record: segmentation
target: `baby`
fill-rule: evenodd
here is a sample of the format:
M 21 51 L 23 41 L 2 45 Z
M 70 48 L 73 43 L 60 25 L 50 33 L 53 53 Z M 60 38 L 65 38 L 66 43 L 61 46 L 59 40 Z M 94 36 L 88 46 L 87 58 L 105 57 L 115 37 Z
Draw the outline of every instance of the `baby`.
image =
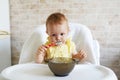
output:
M 84 59 L 86 56 L 85 52 L 82 50 L 78 51 L 77 53 L 76 48 L 76 47 L 74 43 L 74 41 L 73 43 L 70 37 L 68 37 L 69 29 L 68 22 L 66 18 L 63 14 L 59 13 L 54 13 L 52 14 L 48 17 L 48 18 L 46 22 L 46 33 L 48 34 L 48 38 L 47 42 L 43 45 L 40 46 L 37 51 L 36 56 L 36 62 L 38 63 L 42 63 L 47 60 L 57 57 L 63 57 L 74 58 L 80 60 Z

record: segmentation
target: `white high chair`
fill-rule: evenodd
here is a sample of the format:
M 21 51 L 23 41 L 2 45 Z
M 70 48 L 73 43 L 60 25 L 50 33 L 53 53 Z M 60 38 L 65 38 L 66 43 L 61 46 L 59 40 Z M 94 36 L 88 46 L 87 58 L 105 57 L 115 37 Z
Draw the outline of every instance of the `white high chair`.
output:
M 82 80 L 118 80 L 117 77 L 114 72 L 110 69 L 104 66 L 100 65 L 99 61 L 100 53 L 99 49 L 99 45 L 97 41 L 98 40 L 93 40 L 92 35 L 89 29 L 85 26 L 80 24 L 74 23 L 70 23 L 69 25 L 70 29 L 70 33 L 69 34 L 72 38 L 76 45 L 77 50 L 84 49 L 86 52 L 87 54 L 87 58 L 83 61 L 86 62 L 94 64 L 92 65 L 76 65 L 73 72 L 72 72 L 70 76 L 64 77 L 63 76 L 64 80 L 69 80 L 78 79 L 78 78 Z M 28 39 L 23 46 L 22 51 L 20 57 L 19 64 L 17 65 L 12 66 L 6 69 L 2 72 L 2 76 L 10 80 L 20 80 L 24 79 L 31 80 L 44 80 L 48 79 L 55 80 L 59 80 L 62 78 L 60 77 L 54 77 L 50 70 L 49 70 L 48 66 L 44 64 L 40 64 L 32 63 L 30 62 L 33 62 L 35 58 L 34 57 L 37 50 L 39 46 L 46 42 L 47 34 L 45 29 L 46 29 L 45 25 L 41 25 L 37 28 L 36 28 Z M 23 63 L 29 63 L 27 64 L 21 64 Z M 14 74 L 17 74 L 15 77 Z
M 90 30 L 85 26 L 81 24 L 75 23 L 69 23 L 70 30 L 69 34 L 72 38 L 76 45 L 77 51 L 81 49 L 84 49 L 85 50 L 87 54 L 87 58 L 83 61 L 86 62 L 98 65 L 100 64 L 100 59 L 99 61 L 100 56 L 100 52 L 99 48 L 100 50 L 99 44 L 97 40 L 93 40 L 93 38 Z M 43 44 L 43 42 L 44 44 L 46 40 L 48 35 L 46 33 L 46 29 L 45 25 L 39 25 L 39 27 L 34 30 L 31 35 L 28 39 L 24 44 L 20 55 L 19 64 L 24 63 L 26 63 L 31 62 L 35 60 L 35 54 L 39 46 Z

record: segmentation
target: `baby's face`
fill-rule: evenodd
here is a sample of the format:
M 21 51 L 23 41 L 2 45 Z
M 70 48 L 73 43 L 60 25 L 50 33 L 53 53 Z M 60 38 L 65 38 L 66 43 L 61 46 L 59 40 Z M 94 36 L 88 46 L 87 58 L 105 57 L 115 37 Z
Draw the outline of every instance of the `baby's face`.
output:
M 66 40 L 68 33 L 69 29 L 68 31 L 68 27 L 65 23 L 63 24 L 51 25 L 53 26 L 49 25 L 47 27 L 47 34 L 48 34 L 50 38 L 50 42 L 57 43 L 58 42 L 65 43 L 66 41 Z

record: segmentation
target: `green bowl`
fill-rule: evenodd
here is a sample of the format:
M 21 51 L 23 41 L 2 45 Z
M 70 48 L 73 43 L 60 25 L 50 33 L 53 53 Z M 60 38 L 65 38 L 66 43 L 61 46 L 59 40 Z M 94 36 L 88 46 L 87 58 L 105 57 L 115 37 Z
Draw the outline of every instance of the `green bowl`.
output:
M 75 61 L 71 58 L 61 57 L 56 57 L 58 58 L 54 58 L 48 61 L 48 65 L 50 69 L 53 73 L 55 76 L 67 76 L 73 69 L 75 65 Z

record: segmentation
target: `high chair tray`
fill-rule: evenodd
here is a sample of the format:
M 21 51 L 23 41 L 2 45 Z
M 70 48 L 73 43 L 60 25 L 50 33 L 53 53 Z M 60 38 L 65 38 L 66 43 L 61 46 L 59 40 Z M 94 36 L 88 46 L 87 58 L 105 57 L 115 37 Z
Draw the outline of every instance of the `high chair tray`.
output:
M 67 76 L 61 77 L 54 76 L 54 74 L 49 70 L 51 69 L 49 69 L 47 64 L 42 64 L 28 63 L 30 64 L 26 63 L 28 64 L 21 64 L 12 66 L 7 68 L 2 71 L 1 75 L 5 78 L 11 80 L 63 80 L 61 79 L 68 80 L 117 80 L 117 79 L 113 71 L 110 69 L 103 66 L 91 65 L 81 65 L 83 64 L 76 65 L 72 72 Z

